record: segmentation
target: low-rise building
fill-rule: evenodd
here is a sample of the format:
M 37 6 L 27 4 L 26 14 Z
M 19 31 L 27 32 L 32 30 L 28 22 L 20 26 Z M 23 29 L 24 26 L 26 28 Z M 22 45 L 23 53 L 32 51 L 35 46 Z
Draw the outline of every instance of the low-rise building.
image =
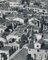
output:
M 21 2 L 21 0 L 20 1 L 18 0 L 8 0 L 9 2 L 9 6 L 11 7 L 15 7 L 19 6 L 19 5 Z
M 32 25 L 36 26 L 41 27 L 40 19 L 39 21 L 38 19 L 34 17 L 28 20 L 28 21 L 30 25 Z
M 8 27 L 1 25 L 0 26 L 0 33 L 4 33 L 6 28 Z
M 0 60 L 6 60 L 4 59 L 9 60 L 9 51 L 12 49 L 9 47 L 2 47 L 4 48 L 0 49 Z
M 14 18 L 13 21 L 19 22 L 23 24 L 24 24 L 24 19 L 17 17 L 18 18 Z
M 46 60 L 48 56 L 48 44 L 41 45 L 43 44 L 36 42 L 38 43 L 34 43 L 33 45 L 33 43 L 29 45 L 28 46 L 28 54 L 31 54 L 32 58 L 36 60 Z
M 33 5 L 30 7 L 25 7 L 30 10 L 31 9 L 36 13 L 47 13 L 48 12 L 47 9 L 41 8 L 37 7 L 39 6 Z

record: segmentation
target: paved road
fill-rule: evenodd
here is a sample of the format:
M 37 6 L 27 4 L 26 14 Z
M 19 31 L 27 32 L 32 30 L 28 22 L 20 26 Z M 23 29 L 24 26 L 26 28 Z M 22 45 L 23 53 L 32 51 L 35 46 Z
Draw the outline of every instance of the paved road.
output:
M 13 59 L 10 60 L 25 60 L 28 53 L 26 49 L 23 48 L 17 55 L 15 55 Z

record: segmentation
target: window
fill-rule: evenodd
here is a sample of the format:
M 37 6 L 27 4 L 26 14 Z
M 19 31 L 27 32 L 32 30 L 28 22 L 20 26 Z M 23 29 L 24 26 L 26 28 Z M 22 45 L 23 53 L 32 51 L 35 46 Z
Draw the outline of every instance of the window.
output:
M 37 39 L 34 40 L 37 41 Z
M 46 59 L 46 54 L 45 57 Z
M 36 51 L 39 52 L 39 49 Z
M 39 45 L 36 46 L 39 47 Z
M 42 11 L 45 12 L 45 10 Z

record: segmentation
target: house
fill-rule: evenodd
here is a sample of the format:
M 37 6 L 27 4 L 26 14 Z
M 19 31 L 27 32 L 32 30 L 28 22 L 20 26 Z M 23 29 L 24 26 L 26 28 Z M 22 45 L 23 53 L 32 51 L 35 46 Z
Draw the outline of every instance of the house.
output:
M 0 18 L 0 24 L 4 26 L 6 26 L 6 22 L 10 22 L 6 19 Z
M 35 40 L 34 38 L 34 43 L 37 42 L 42 39 L 42 34 L 34 34 Z
M 41 15 L 42 16 L 44 21 L 43 24 L 43 30 L 48 30 L 48 13 Z
M 31 9 L 36 13 L 47 13 L 47 9 L 41 8 L 37 7 L 39 6 L 33 5 L 30 7 L 25 7 L 30 10 Z
M 31 6 L 35 3 L 32 2 L 30 2 L 30 6 Z
M 3 45 L 8 47 L 9 46 L 13 48 L 14 50 L 15 48 L 15 52 L 16 51 L 20 49 L 20 43 L 15 43 L 17 42 L 10 43 L 10 42 L 7 44 L 5 44 Z
M 7 36 L 6 37 L 8 41 L 9 41 L 9 40 L 14 38 L 17 42 L 18 40 L 21 38 L 16 35 L 11 34 Z
M 9 6 L 12 7 L 18 7 L 21 2 L 21 0 L 20 1 L 18 0 L 9 0 Z
M 6 39 L 5 39 L 2 37 L 0 37 L 0 48 L 4 47 L 4 44 L 7 42 Z
M 18 5 L 19 7 L 18 2 L 17 3 L 15 2 L 9 2 L 9 6 L 12 7 L 18 7 Z
M 22 18 L 16 17 L 18 18 L 13 19 L 13 21 L 19 22 L 23 24 L 24 24 L 24 20 Z
M 9 60 L 10 57 L 13 53 L 11 55 L 12 47 L 8 46 L 6 46 L 0 49 L 0 60 Z
M 7 1 L 3 0 L 1 1 L 0 2 L 0 9 L 3 10 L 8 10 L 9 4 Z
M 1 49 L 0 50 L 0 59 L 3 60 L 4 59 L 9 60 L 9 53 L 10 47 L 5 47 Z M 4 56 L 3 57 L 3 55 L 4 55 Z
M 43 44 L 42 42 L 42 44 L 38 42 L 34 43 L 33 45 L 33 43 L 29 44 L 28 47 L 28 54 L 31 54 L 32 58 L 36 60 L 44 60 L 48 59 L 47 56 L 48 58 L 48 44 Z
M 34 17 L 28 20 L 28 21 L 30 25 L 32 25 L 40 27 L 41 26 L 40 22 L 41 21 Z
M 42 8 L 46 8 L 47 4 L 46 2 L 40 2 L 42 7 Z
M 35 32 L 39 32 L 39 31 L 41 27 L 40 19 L 39 21 L 38 19 L 34 17 L 28 20 L 29 25 L 31 25 L 34 31 Z
M 5 0 L 0 0 L 0 1 L 4 1 Z
M 17 34 L 16 35 L 14 31 L 13 33 L 12 33 L 7 36 L 6 37 L 8 44 L 4 44 L 4 46 L 9 46 L 15 48 L 17 50 L 21 49 L 20 48 L 20 46 L 21 36 L 20 38 Z
M 6 28 L 8 27 L 1 25 L 0 26 L 0 33 L 4 33 Z
M 8 15 L 7 13 L 5 19 L 9 20 L 13 20 L 14 16 L 12 13 L 8 13 Z

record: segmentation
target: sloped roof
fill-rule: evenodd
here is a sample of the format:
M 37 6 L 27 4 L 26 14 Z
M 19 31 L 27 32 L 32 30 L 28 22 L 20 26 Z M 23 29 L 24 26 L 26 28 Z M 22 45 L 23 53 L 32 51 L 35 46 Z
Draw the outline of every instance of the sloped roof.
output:
M 43 39 L 48 39 L 48 34 L 44 34 L 43 37 Z
M 32 43 L 28 45 L 28 49 L 29 48 L 33 49 L 34 48 L 34 44 Z
M 41 48 L 42 49 L 48 49 L 48 44 L 44 44 Z
M 14 15 L 13 14 L 10 14 L 6 15 L 6 17 L 14 17 Z
M 7 21 L 9 20 L 1 18 L 0 19 L 0 24 L 2 24 L 6 22 Z
M 4 50 L 7 51 L 11 49 L 11 47 L 7 46 L 4 47 L 0 49 L 0 50 Z

